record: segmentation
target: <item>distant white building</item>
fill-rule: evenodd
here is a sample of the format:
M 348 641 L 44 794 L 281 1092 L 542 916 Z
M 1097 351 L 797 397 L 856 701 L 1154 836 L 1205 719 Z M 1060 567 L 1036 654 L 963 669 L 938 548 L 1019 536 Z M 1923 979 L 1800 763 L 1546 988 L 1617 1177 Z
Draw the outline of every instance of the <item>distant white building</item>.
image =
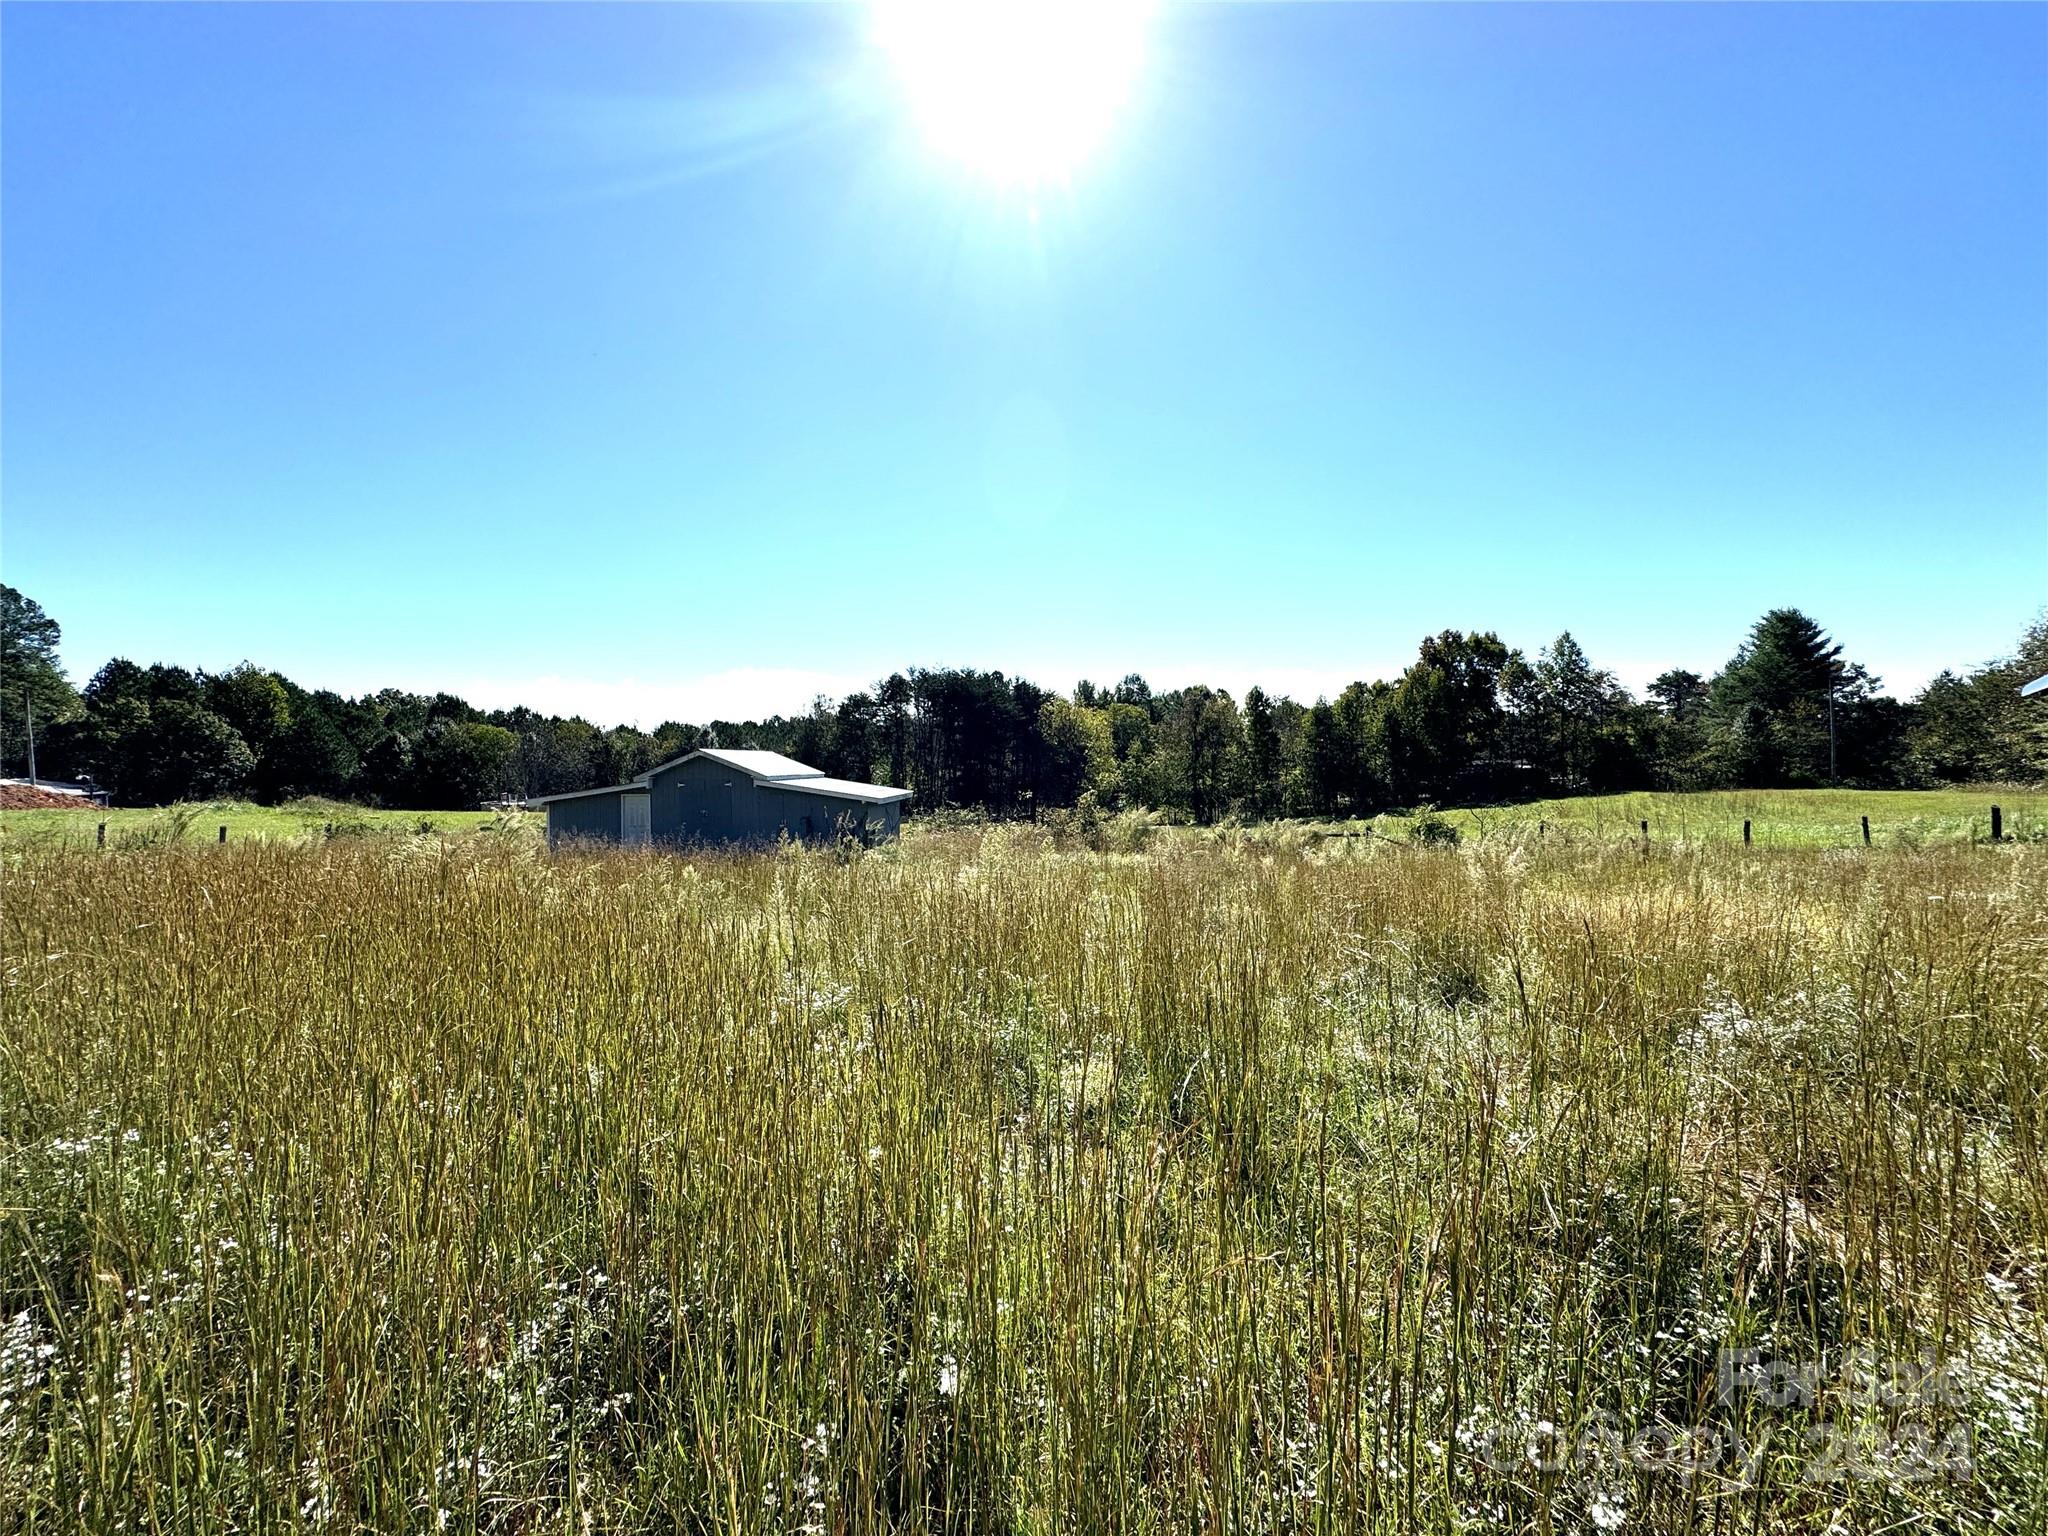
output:
M 28 788 L 55 795 L 78 798 L 81 802 L 97 805 L 106 805 L 109 800 L 108 792 L 90 781 L 64 781 L 45 778 L 8 778 L 0 778 L 0 786 Z

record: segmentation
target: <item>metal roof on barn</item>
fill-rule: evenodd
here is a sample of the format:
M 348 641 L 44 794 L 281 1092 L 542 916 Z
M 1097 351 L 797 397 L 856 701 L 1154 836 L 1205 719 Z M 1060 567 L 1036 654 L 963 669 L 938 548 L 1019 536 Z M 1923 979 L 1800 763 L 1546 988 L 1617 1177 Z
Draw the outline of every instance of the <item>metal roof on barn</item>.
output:
M 766 787 L 881 804 L 910 798 L 909 790 L 857 781 L 852 781 L 815 774 L 807 777 L 793 777 L 766 781 Z
M 681 762 L 692 756 L 706 757 L 746 773 L 757 780 L 825 779 L 823 772 L 777 752 L 751 749 L 738 750 L 703 748 L 672 761 Z

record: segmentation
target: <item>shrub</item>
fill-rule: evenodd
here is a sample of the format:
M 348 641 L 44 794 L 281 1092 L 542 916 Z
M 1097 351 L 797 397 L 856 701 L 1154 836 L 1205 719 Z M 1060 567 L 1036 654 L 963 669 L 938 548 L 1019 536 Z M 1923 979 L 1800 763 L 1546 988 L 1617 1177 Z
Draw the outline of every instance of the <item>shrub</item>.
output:
M 1407 833 L 1410 842 L 1420 845 L 1438 847 L 1456 847 L 1460 841 L 1460 833 L 1456 826 L 1433 810 L 1425 810 L 1411 820 Z

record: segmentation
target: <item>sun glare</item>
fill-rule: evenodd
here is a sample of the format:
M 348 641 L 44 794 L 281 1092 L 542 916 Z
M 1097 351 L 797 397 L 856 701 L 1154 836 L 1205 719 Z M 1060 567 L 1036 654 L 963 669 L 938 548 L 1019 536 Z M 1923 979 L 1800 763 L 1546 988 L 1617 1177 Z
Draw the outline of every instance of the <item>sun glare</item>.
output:
M 1153 5 L 1147 0 L 875 0 L 876 36 L 892 60 L 911 108 L 933 146 L 1001 182 L 1032 186 L 1069 179 L 1110 130 L 1134 88 Z

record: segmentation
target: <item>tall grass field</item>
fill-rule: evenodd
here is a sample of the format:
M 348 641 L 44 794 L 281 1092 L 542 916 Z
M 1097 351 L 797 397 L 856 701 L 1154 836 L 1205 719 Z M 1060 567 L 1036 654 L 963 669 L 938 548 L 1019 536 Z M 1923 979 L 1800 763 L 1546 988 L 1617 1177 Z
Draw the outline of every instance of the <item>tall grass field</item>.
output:
M 1561 837 L 1500 825 L 1460 841 L 1157 837 L 1136 852 L 1090 852 L 1009 827 L 924 832 L 867 854 L 791 850 L 734 858 L 542 853 L 529 838 L 146 839 L 108 850 L 7 840 L 0 1086 L 0 1530 L 124 1532 L 2040 1532 L 2047 1520 L 2048 847 L 1963 841 L 1819 848 Z

